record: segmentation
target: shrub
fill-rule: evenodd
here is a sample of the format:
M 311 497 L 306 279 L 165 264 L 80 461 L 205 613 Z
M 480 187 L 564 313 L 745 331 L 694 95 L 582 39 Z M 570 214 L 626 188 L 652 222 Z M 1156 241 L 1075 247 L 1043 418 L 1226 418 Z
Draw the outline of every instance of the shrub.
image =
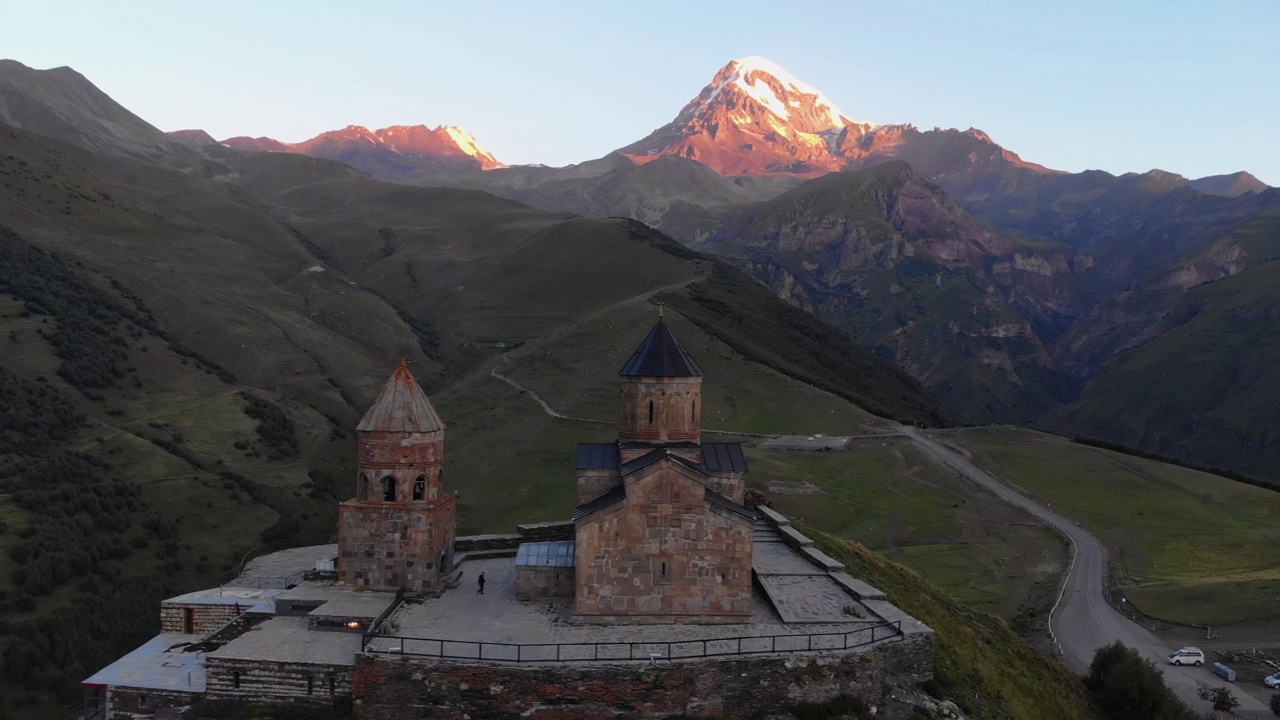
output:
M 1195 716 L 1189 708 L 1177 698 L 1165 684 L 1159 669 L 1151 662 L 1141 657 L 1137 652 L 1117 641 L 1096 651 L 1084 681 L 1101 716 L 1110 720 L 1194 720 Z

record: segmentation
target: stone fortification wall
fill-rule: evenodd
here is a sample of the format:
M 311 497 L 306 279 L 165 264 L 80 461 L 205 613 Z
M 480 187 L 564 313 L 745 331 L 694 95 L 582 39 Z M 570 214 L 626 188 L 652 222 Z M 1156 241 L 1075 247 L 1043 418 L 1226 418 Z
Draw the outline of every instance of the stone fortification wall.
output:
M 411 718 L 528 718 L 548 720 L 592 720 L 614 718 L 646 720 L 675 717 L 762 717 L 786 712 L 800 702 L 824 703 L 842 695 L 858 696 L 870 704 L 879 704 L 885 683 L 914 684 L 932 677 L 934 649 L 932 634 L 922 633 L 862 654 L 762 657 L 653 666 L 646 664 L 529 667 L 390 660 L 358 657 L 353 688 L 357 720 L 407 720 Z
M 523 524 L 517 526 L 518 531 L 522 542 L 570 541 L 574 540 L 575 526 L 573 520 L 551 522 Z
M 570 541 L 574 540 L 574 523 L 570 520 L 542 523 L 522 524 L 517 526 L 518 533 L 463 536 L 457 537 L 454 543 L 454 550 L 459 553 L 471 553 L 501 550 L 511 550 L 513 555 L 522 542 Z
M 319 704 L 332 704 L 335 698 L 350 695 L 352 691 L 353 666 L 292 663 L 237 659 L 206 656 L 206 696 L 213 699 L 227 699 L 253 702 L 278 703 L 283 701 L 312 702 Z
M 206 637 L 217 631 L 244 612 L 248 607 L 247 605 L 195 604 L 164 604 L 160 607 L 161 633 L 185 633 L 185 619 L 187 610 L 191 609 L 193 624 L 193 633 Z

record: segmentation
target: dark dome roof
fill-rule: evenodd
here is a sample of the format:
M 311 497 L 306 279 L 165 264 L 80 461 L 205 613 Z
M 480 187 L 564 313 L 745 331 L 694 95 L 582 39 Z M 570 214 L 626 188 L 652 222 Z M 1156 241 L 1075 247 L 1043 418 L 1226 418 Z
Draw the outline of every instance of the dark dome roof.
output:
M 652 377 L 699 377 L 704 374 L 697 363 L 676 338 L 661 318 L 621 370 L 619 374 L 623 376 Z

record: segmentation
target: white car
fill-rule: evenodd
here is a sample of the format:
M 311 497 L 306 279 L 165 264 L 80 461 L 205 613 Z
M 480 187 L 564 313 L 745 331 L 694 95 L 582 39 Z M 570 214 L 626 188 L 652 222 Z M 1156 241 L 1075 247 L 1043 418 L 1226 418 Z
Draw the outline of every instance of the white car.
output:
M 1176 651 L 1168 656 L 1169 663 L 1173 665 L 1188 665 L 1201 666 L 1205 659 L 1204 653 L 1199 648 L 1191 647 L 1185 647 Z
M 1269 688 L 1276 689 L 1280 689 L 1280 672 L 1264 677 L 1264 684 Z

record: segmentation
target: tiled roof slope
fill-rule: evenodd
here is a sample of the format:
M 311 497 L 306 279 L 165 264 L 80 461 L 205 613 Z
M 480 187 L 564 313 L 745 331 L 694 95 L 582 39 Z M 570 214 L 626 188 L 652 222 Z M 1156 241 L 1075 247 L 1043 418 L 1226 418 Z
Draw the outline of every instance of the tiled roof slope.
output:
M 392 375 L 358 425 L 357 432 L 430 432 L 444 430 L 444 425 L 425 394 L 408 370 L 405 362 L 401 360 Z
M 739 443 L 706 443 L 701 446 L 702 465 L 707 471 L 747 472 L 747 464 Z
M 675 337 L 661 318 L 618 374 L 625 376 L 660 377 L 699 377 L 704 374 L 698 364 Z
M 617 443 L 579 443 L 577 447 L 577 456 L 576 469 L 617 469 L 620 464 L 620 453 Z

